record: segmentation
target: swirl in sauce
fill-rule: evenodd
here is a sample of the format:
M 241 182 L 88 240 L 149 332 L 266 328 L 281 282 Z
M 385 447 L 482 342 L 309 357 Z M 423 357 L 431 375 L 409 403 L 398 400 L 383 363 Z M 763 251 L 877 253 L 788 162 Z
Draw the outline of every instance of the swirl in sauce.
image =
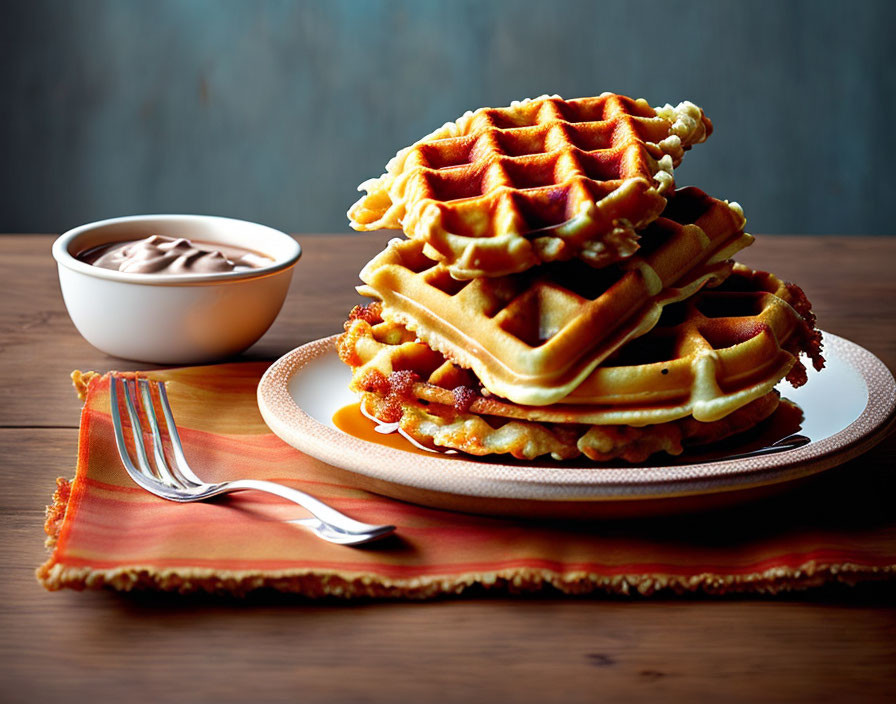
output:
M 78 255 L 77 259 L 94 266 L 127 273 L 141 273 L 165 275 L 216 273 L 252 270 L 271 264 L 273 259 L 242 248 L 190 241 L 184 238 L 173 238 L 157 235 L 153 235 L 142 240 L 119 242 L 93 248 Z

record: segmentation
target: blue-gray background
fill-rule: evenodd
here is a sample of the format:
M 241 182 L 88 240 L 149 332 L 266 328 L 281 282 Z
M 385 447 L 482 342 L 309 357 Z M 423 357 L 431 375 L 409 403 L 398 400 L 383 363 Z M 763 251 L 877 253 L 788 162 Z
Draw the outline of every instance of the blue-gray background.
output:
M 896 114 L 896 3 L 886 0 L 718 1 L 676 0 L 495 0 L 319 0 L 248 1 L 226 0 L 0 0 L 0 231 L 58 232 L 88 220 L 144 212 L 197 212 L 248 218 L 293 232 L 346 232 L 345 212 L 360 181 L 379 174 L 393 152 L 468 109 L 550 92 L 573 98 L 612 91 L 647 99 L 653 106 L 688 99 L 704 107 L 717 129 L 709 141 L 690 152 L 676 174 L 678 185 L 696 184 L 716 196 L 741 202 L 753 232 L 894 234 L 894 118 Z

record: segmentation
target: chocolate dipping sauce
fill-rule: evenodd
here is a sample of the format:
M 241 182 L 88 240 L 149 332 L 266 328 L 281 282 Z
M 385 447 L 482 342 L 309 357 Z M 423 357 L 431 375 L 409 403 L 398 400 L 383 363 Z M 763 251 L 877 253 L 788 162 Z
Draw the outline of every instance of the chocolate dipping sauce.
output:
M 271 258 L 243 248 L 191 241 L 183 238 L 173 238 L 156 235 L 139 240 L 112 243 L 87 250 L 76 257 L 81 261 L 99 267 L 127 273 L 142 273 L 164 275 L 215 273 L 252 270 L 271 264 Z

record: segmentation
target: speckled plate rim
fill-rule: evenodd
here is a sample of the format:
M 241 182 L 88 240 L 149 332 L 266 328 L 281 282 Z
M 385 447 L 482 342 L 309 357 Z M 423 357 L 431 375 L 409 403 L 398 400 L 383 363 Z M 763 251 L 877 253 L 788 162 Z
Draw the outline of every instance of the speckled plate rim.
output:
M 257 397 L 262 417 L 275 434 L 290 445 L 322 461 L 366 477 L 406 487 L 451 494 L 496 499 L 550 501 L 606 501 L 659 499 L 754 488 L 798 479 L 832 468 L 870 449 L 893 428 L 896 408 L 896 381 L 886 366 L 872 353 L 847 339 L 825 332 L 825 353 L 829 360 L 836 357 L 857 373 L 867 388 L 867 403 L 857 418 L 836 433 L 801 447 L 773 454 L 695 464 L 641 467 L 548 467 L 525 463 L 507 464 L 424 456 L 361 440 L 321 423 L 298 405 L 290 390 L 291 383 L 304 381 L 300 375 L 328 355 L 335 356 L 336 335 L 310 342 L 284 355 L 269 368 L 259 383 Z M 351 378 L 345 367 L 345 385 Z

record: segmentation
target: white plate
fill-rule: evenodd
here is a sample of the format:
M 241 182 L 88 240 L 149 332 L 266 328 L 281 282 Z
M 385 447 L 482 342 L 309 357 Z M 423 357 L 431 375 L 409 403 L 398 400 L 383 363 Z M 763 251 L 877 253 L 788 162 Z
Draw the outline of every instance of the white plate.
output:
M 570 466 L 551 461 L 506 463 L 423 455 L 365 441 L 338 430 L 331 419 L 338 410 L 358 400 L 348 389 L 350 369 L 339 360 L 335 350 L 336 336 L 315 341 L 289 352 L 269 368 L 258 386 L 258 403 L 265 421 L 277 436 L 301 451 L 334 466 L 334 471 L 347 470 L 356 485 L 401 499 L 457 510 L 539 516 L 606 516 L 687 510 L 700 506 L 694 497 L 728 494 L 757 494 L 755 490 L 803 478 L 837 465 L 861 453 L 883 438 L 892 424 L 896 405 L 896 382 L 886 366 L 870 352 L 847 340 L 828 333 L 824 335 L 826 367 L 821 373 L 810 370 L 808 382 L 797 390 L 782 382 L 781 394 L 800 405 L 805 417 L 799 432 L 812 440 L 809 444 L 785 451 L 751 457 L 662 466 Z

